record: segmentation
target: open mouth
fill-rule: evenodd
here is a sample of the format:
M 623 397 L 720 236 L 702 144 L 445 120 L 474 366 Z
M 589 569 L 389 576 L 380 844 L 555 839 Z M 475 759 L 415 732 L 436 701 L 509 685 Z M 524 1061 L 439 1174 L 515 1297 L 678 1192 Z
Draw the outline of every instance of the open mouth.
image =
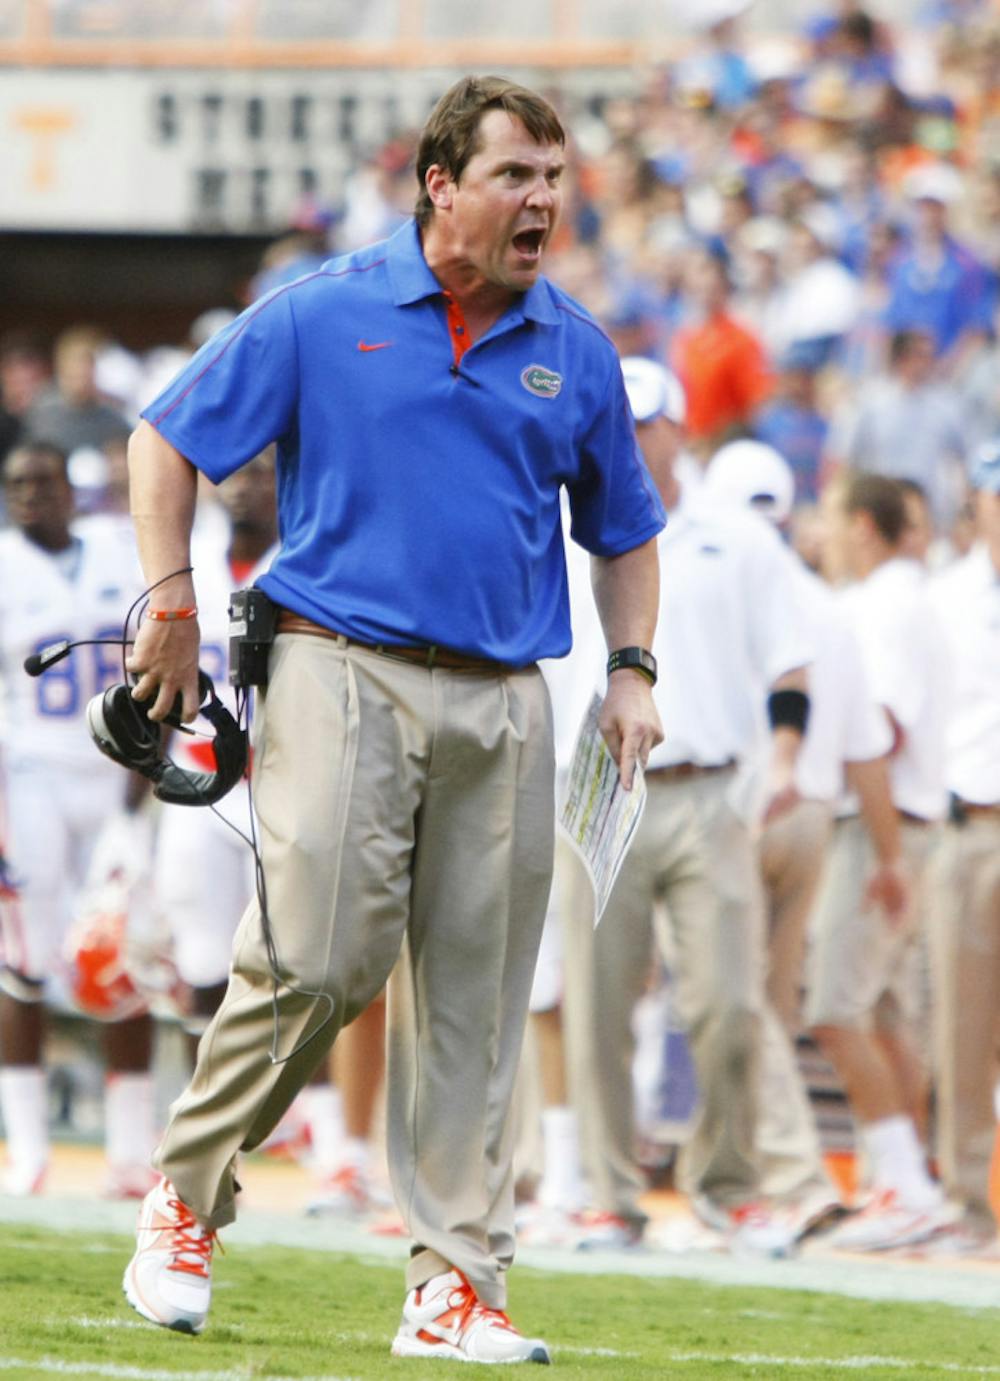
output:
M 517 253 L 524 258 L 534 260 L 539 259 L 545 238 L 545 229 L 540 227 L 519 231 L 513 236 L 512 243 Z

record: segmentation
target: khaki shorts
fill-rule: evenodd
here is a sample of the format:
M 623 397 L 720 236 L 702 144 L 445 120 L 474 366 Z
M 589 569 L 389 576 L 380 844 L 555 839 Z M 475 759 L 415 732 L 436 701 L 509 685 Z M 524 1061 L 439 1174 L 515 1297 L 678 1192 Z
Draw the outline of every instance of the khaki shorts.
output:
M 807 1026 L 830 1025 L 845 1027 L 892 1026 L 901 1019 L 918 1022 L 925 1009 L 925 961 L 923 952 L 922 873 L 939 832 L 934 826 L 900 821 L 901 845 L 913 887 L 913 905 L 904 923 L 891 925 L 880 910 L 864 908 L 865 889 L 876 862 L 867 831 L 860 818 L 853 817 L 836 822 L 826 872 L 810 929 L 805 1016 Z

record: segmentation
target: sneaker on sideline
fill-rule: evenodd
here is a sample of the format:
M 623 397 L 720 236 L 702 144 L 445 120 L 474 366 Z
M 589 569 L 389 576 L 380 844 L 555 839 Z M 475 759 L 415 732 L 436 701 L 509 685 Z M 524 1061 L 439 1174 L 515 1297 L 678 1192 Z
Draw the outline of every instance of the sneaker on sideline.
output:
M 728 1251 L 728 1244 L 723 1233 L 709 1226 L 691 1212 L 679 1211 L 651 1224 L 646 1233 L 646 1242 L 652 1249 L 674 1255 L 686 1255 L 693 1252 L 720 1253 Z
M 906 1205 L 893 1190 L 883 1190 L 876 1193 L 866 1205 L 842 1224 L 823 1237 L 823 1245 L 841 1251 L 870 1252 L 889 1251 L 918 1244 L 926 1241 L 954 1223 L 958 1212 L 955 1206 L 944 1201 L 920 1207 Z
M 622 1249 L 627 1250 L 639 1247 L 642 1241 L 645 1225 L 643 1220 L 630 1219 L 604 1211 L 588 1211 L 581 1216 L 581 1224 L 575 1245 L 578 1250 Z
M 207 1317 L 211 1296 L 211 1262 L 216 1233 L 201 1225 L 190 1210 L 177 1196 L 172 1184 L 162 1179 L 146 1196 L 140 1209 L 137 1227 L 137 1249 L 124 1274 L 123 1287 L 128 1303 L 147 1320 L 177 1331 L 193 1334 L 200 1332 Z
M 1000 1262 L 1000 1237 L 994 1228 L 960 1218 L 957 1222 L 942 1228 L 932 1236 L 909 1248 L 904 1248 L 901 1253 L 912 1259 L 943 1261 L 948 1259 L 991 1262 Z
M 23 1198 L 39 1195 L 43 1192 L 48 1169 L 48 1159 L 37 1161 L 8 1160 L 4 1168 L 3 1176 L 0 1182 L 0 1192 L 8 1196 Z
M 130 1164 L 109 1165 L 102 1192 L 104 1198 L 115 1200 L 142 1200 L 159 1183 L 161 1176 L 146 1163 Z
M 517 1212 L 515 1220 L 517 1242 L 522 1246 L 557 1247 L 575 1247 L 585 1231 L 584 1219 L 581 1214 L 562 1207 L 534 1202 L 522 1206 Z
M 305 1211 L 308 1216 L 332 1216 L 351 1219 L 359 1219 L 386 1208 L 385 1200 L 374 1193 L 367 1176 L 362 1169 L 353 1165 L 345 1165 L 324 1180 L 318 1193 L 308 1203 Z
M 392 1356 L 447 1359 L 488 1364 L 526 1362 L 549 1364 L 551 1360 L 547 1345 L 542 1340 L 525 1338 L 512 1324 L 503 1311 L 490 1308 L 481 1302 L 465 1276 L 457 1269 L 433 1278 L 422 1286 L 409 1292 L 404 1303 L 402 1319 L 391 1349 Z
M 701 1221 L 722 1234 L 729 1250 L 736 1253 L 776 1257 L 787 1256 L 794 1250 L 795 1238 L 791 1226 L 780 1218 L 766 1202 L 755 1200 L 735 1205 L 723 1205 L 705 1195 L 696 1195 L 691 1200 L 692 1210 Z
M 814 1237 L 821 1238 L 853 1213 L 841 1200 L 832 1188 L 818 1186 L 813 1189 L 777 1202 L 774 1208 L 775 1217 L 788 1231 L 792 1241 L 797 1244 Z

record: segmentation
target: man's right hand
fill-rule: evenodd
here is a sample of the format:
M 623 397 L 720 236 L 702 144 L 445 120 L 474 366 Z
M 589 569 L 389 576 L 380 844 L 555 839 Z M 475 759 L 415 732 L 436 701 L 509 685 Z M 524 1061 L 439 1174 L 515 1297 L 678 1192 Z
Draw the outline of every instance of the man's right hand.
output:
M 182 696 L 182 720 L 191 721 L 197 716 L 200 699 L 198 684 L 198 663 L 201 632 L 196 618 L 172 621 L 144 620 L 140 625 L 133 648 L 126 659 L 126 669 L 139 678 L 131 693 L 135 700 L 151 703 L 148 713 L 150 720 L 161 721 L 169 713 L 178 694 Z
M 878 862 L 868 881 L 865 891 L 865 909 L 880 908 L 891 926 L 898 927 L 904 923 L 909 913 L 911 902 L 911 884 L 905 867 L 900 859 Z

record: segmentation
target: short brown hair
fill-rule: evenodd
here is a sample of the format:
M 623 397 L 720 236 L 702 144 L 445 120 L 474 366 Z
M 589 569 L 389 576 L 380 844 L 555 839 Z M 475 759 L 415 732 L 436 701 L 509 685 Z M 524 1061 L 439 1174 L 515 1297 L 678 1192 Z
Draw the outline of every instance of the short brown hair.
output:
M 456 83 L 440 98 L 430 115 L 422 133 L 417 154 L 416 171 L 419 187 L 415 213 L 421 227 L 426 226 L 433 213 L 433 206 L 426 188 L 426 173 L 435 164 L 444 168 L 457 183 L 464 169 L 480 147 L 479 133 L 481 119 L 488 110 L 499 109 L 521 122 L 535 142 L 565 144 L 565 132 L 554 109 L 543 97 L 505 78 L 494 76 L 479 77 L 467 76 Z
M 893 547 L 898 544 L 907 525 L 903 488 L 898 480 L 886 476 L 870 473 L 858 473 L 847 481 L 844 492 L 843 503 L 845 512 L 850 515 L 860 512 L 867 513 L 871 518 L 880 536 Z

